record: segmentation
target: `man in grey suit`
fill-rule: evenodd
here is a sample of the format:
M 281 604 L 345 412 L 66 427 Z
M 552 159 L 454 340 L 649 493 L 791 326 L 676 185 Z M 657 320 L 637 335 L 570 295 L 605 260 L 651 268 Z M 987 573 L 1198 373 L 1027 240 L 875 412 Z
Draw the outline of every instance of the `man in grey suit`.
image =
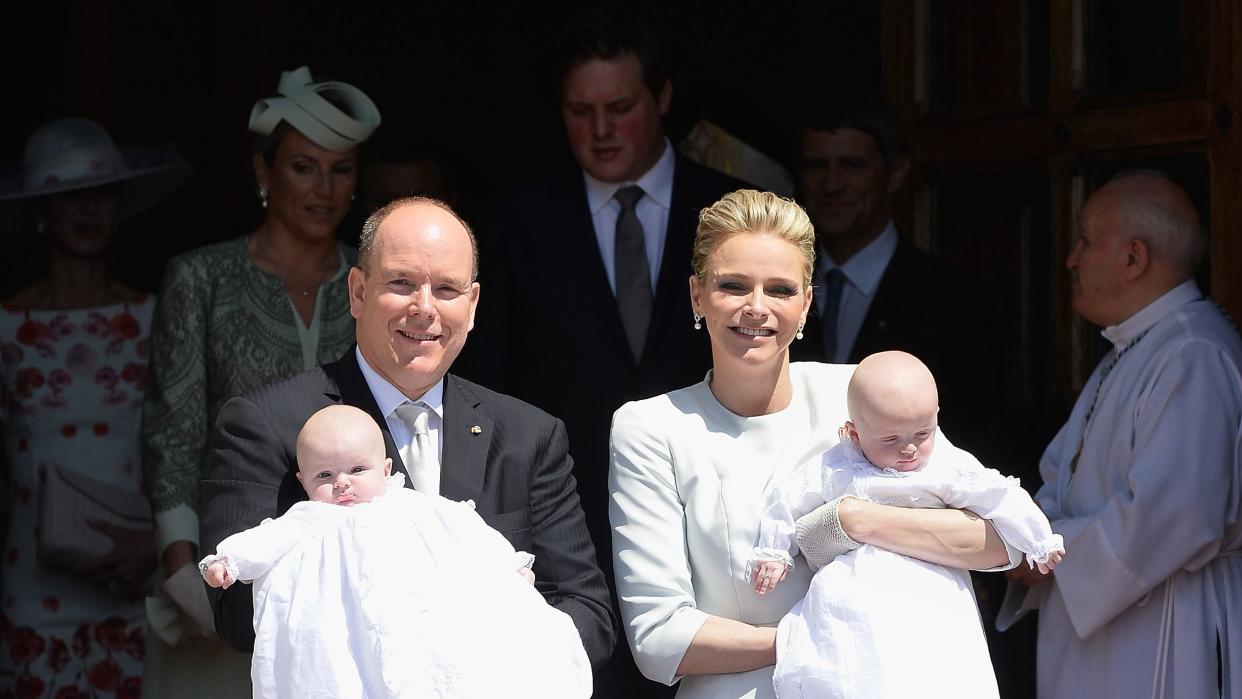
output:
M 516 547 L 535 554 L 536 587 L 550 603 L 574 619 L 594 668 L 610 657 L 616 636 L 604 578 L 596 563 L 576 491 L 562 421 L 514 398 L 499 394 L 448 373 L 471 330 L 480 296 L 475 240 L 468 226 L 445 203 L 418 197 L 395 201 L 370 216 L 362 231 L 358 266 L 349 272 L 350 311 L 356 320 L 357 346 L 336 362 L 228 401 L 219 413 L 204 472 L 201 503 L 204 551 L 213 551 L 221 539 L 280 514 L 304 496 L 296 480 L 295 441 L 300 428 L 314 411 L 334 403 L 352 404 L 370 414 L 380 426 L 393 467 L 417 489 L 457 500 L 474 500 L 477 512 Z M 220 591 L 213 601 L 217 628 L 226 643 L 247 652 L 253 647 L 251 590 L 247 584 Z

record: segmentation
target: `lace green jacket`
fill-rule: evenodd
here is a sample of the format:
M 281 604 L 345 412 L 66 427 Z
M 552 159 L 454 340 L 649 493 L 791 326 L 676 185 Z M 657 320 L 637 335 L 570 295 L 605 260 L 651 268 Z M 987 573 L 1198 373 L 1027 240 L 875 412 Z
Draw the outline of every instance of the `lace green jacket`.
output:
M 143 415 L 143 460 L 146 484 L 156 515 L 159 550 L 183 538 L 197 544 L 199 481 L 211 427 L 220 408 L 229 399 L 254 388 L 296 375 L 305 369 L 297 317 L 280 280 L 251 264 L 244 237 L 190 251 L 172 260 L 167 267 L 153 321 L 152 350 Z M 348 306 L 347 271 L 357 258 L 354 249 L 342 246 L 342 270 L 320 288 L 316 313 L 319 327 L 318 363 L 338 360 L 355 341 L 354 322 Z

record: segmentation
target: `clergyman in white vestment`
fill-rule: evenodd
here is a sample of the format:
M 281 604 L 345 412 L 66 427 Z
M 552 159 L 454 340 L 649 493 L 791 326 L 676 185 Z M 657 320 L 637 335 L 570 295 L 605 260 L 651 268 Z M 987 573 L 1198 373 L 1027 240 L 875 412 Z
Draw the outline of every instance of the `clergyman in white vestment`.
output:
M 1205 247 L 1193 203 L 1182 189 L 1159 173 L 1135 172 L 1121 174 L 1092 196 L 1083 211 L 1081 236 L 1067 262 L 1074 278 L 1073 306 L 1085 319 L 1101 327 L 1112 348 L 1089 378 L 1068 420 L 1046 450 L 1040 465 L 1045 484 L 1035 497 L 1071 552 L 1049 577 L 1016 568 L 997 624 L 1004 629 L 1029 609 L 1039 609 L 1037 688 L 1039 698 L 1242 697 L 1242 527 L 1239 523 L 1242 439 L 1242 341 L 1228 319 L 1192 280 Z

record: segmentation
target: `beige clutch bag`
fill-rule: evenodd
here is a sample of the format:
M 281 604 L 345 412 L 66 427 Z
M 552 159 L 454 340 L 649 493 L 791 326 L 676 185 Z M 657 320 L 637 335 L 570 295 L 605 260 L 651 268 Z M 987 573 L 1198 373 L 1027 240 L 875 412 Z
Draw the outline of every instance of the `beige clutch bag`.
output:
M 55 466 L 48 466 L 42 486 L 37 534 L 37 554 L 39 562 L 46 566 L 73 572 L 86 570 L 110 553 L 114 544 L 111 538 L 87 525 L 92 520 L 109 523 L 119 528 L 146 531 L 154 529 L 149 501 L 144 495 L 92 477 Z

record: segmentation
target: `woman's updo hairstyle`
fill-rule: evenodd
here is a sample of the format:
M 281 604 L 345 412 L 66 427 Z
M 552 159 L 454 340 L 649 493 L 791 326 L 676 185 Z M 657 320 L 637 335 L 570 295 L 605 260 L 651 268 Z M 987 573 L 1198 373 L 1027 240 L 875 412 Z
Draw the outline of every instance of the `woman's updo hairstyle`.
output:
M 701 211 L 692 256 L 693 271 L 701 282 L 705 282 L 708 260 L 712 253 L 732 235 L 743 233 L 763 233 L 773 235 L 794 245 L 803 258 L 803 289 L 811 286 L 814 267 L 815 243 L 814 228 L 803 208 L 791 199 L 784 198 L 770 192 L 745 189 L 726 194 L 717 202 Z

